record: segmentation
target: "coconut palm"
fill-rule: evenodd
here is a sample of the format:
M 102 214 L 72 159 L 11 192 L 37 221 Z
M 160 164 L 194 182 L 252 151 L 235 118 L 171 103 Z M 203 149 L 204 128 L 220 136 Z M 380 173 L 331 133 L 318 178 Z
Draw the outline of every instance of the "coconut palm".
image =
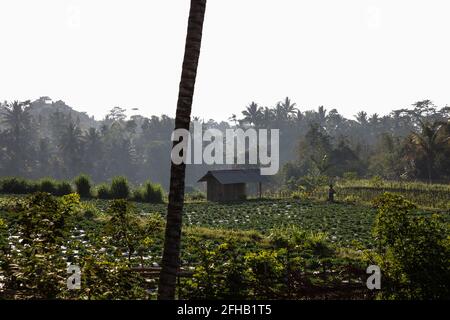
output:
M 284 112 L 285 116 L 285 118 L 289 118 L 290 116 L 295 114 L 298 109 L 294 107 L 296 107 L 296 103 L 291 103 L 291 101 L 289 97 L 286 97 L 284 101 L 280 103 L 280 106 Z
M 171 162 L 171 172 L 169 198 L 164 247 L 162 261 L 162 267 L 160 275 L 158 291 L 158 299 L 171 300 L 175 299 L 176 279 L 180 264 L 180 251 L 182 220 L 182 215 L 184 200 L 185 176 L 185 163 L 177 164 Z M 182 129 L 189 130 L 192 104 L 202 37 L 202 33 L 206 4 L 207 0 L 191 0 L 187 34 L 184 57 L 175 122 L 175 129 Z M 175 141 L 174 145 L 180 142 Z
M 31 156 L 32 143 L 32 124 L 31 117 L 29 110 L 30 101 L 21 102 L 17 101 L 4 104 L 2 116 L 0 120 L 2 124 L 6 126 L 6 138 L 8 154 L 7 157 L 9 160 L 10 173 L 17 174 L 24 174 L 27 170 L 27 163 Z
M 257 127 L 260 124 L 262 115 L 262 108 L 258 106 L 258 104 L 254 102 L 251 102 L 242 113 L 244 117 L 243 121 L 250 123 Z

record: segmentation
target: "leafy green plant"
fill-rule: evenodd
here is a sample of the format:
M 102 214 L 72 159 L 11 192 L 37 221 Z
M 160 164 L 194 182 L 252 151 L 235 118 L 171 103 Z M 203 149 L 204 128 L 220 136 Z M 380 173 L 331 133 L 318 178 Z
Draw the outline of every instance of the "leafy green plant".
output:
M 429 216 L 411 215 L 416 208 L 414 204 L 397 195 L 386 193 L 374 201 L 374 205 L 379 209 L 374 228 L 374 235 L 377 240 L 376 246 L 377 250 L 371 258 L 379 265 L 385 278 L 382 296 L 387 298 L 402 299 L 450 299 L 450 264 L 450 241 L 448 225 L 442 222 L 437 215 Z
M 72 196 L 66 196 L 59 200 L 46 193 L 37 193 L 29 198 L 25 206 L 16 215 L 16 220 L 11 230 L 15 235 L 13 243 L 14 250 L 10 253 L 16 267 L 10 276 L 8 283 L 13 288 L 18 288 L 27 298 L 57 298 L 65 288 L 66 270 L 66 263 L 62 255 L 61 246 L 67 239 L 70 226 L 70 219 L 77 204 L 77 199 Z
M 130 264 L 133 253 L 139 253 L 141 260 L 146 251 L 153 242 L 151 237 L 158 233 L 162 232 L 164 224 L 162 218 L 158 215 L 151 215 L 146 219 L 142 219 L 136 214 L 133 206 L 127 201 L 123 199 L 116 200 L 113 200 L 107 211 L 111 217 L 105 227 L 105 231 L 108 236 L 110 236 L 116 247 L 126 249 L 128 261 Z
M 285 275 L 284 266 L 280 257 L 285 254 L 285 250 L 262 250 L 255 253 L 247 253 L 244 258 L 245 262 L 248 267 L 247 272 L 247 277 L 250 283 L 249 285 L 251 289 L 250 296 L 255 298 L 264 299 L 272 299 L 278 297 L 285 288 L 285 284 L 281 280 Z
M 197 239 L 192 239 L 193 242 L 191 247 L 198 258 L 199 263 L 195 268 L 193 276 L 184 282 L 182 288 L 181 298 L 198 299 L 236 299 L 248 297 L 245 269 L 246 270 L 243 257 L 239 252 L 239 250 L 235 242 L 230 239 L 217 245 L 211 241 L 204 242 Z

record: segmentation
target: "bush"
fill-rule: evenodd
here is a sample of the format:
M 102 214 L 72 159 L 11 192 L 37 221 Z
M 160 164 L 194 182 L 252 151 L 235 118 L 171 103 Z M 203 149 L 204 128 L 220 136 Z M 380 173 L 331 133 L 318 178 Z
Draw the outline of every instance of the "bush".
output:
M 54 179 L 48 178 L 44 178 L 43 180 L 42 178 L 38 184 L 38 188 L 40 192 L 44 192 L 49 193 L 53 195 L 55 195 L 57 190 L 57 184 L 58 184 Z
M 372 258 L 380 267 L 384 278 L 382 298 L 405 299 L 450 299 L 450 294 L 450 270 L 448 262 L 450 258 L 450 246 L 449 229 L 447 225 L 441 221 L 437 215 L 425 216 L 414 214 L 416 206 L 399 195 L 386 193 L 373 202 L 378 209 L 374 230 L 374 235 L 377 241 L 376 254 Z
M 96 189 L 97 197 L 100 199 L 109 199 L 111 198 L 110 191 L 110 187 L 108 186 L 109 185 L 104 183 L 99 185 L 98 185 Z
M 129 186 L 128 181 L 125 177 L 121 176 L 117 176 L 119 177 L 114 177 L 111 184 L 110 193 L 111 198 L 116 199 L 126 199 L 128 198 L 130 194 L 130 190 Z
M 74 183 L 76 187 L 76 191 L 80 196 L 81 197 L 86 198 L 90 198 L 91 196 L 91 182 L 89 176 L 82 174 L 75 178 Z
M 9 230 L 13 235 L 11 239 L 11 246 L 17 249 L 9 251 L 6 263 L 11 263 L 0 271 L 6 270 L 6 279 L 2 279 L 2 284 L 6 284 L 6 292 L 14 292 L 14 298 L 18 296 L 27 299 L 56 299 L 66 292 L 67 285 L 64 277 L 67 267 L 62 247 L 69 242 L 69 231 L 73 226 L 71 217 L 79 204 L 78 195 L 70 195 L 60 198 L 56 198 L 46 193 L 37 193 L 25 199 L 26 205 L 16 212 L 17 225 Z
M 70 183 L 66 181 L 61 181 L 63 182 L 58 183 L 56 187 L 55 194 L 56 195 L 58 196 L 62 196 L 67 195 L 72 193 L 72 187 Z
M 181 288 L 180 296 L 184 299 L 244 299 L 248 297 L 248 288 L 246 278 L 246 272 L 247 266 L 242 255 L 239 251 L 238 245 L 230 239 L 218 245 L 209 240 L 200 244 L 196 238 L 193 244 L 193 249 L 197 251 L 195 253 L 199 260 L 199 264 L 195 268 L 192 278 L 188 278 Z
M 144 201 L 150 203 L 163 203 L 164 193 L 162 186 L 158 184 L 154 184 L 149 181 L 148 181 L 144 184 L 143 191 L 143 195 L 142 193 L 143 199 Z
M 20 194 L 24 194 L 31 193 L 37 191 L 37 185 L 24 179 L 20 178 L 10 177 L 12 178 L 3 178 L 0 182 L 0 191 L 3 193 Z

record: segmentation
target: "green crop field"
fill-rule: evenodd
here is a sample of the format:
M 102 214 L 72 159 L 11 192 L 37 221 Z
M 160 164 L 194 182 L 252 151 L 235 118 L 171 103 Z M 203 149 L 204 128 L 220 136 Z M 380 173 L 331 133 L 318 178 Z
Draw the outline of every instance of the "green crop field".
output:
M 274 199 L 272 200 L 252 200 L 240 203 L 224 204 L 205 202 L 193 202 L 185 204 L 183 220 L 185 226 L 194 226 L 212 229 L 249 231 L 254 230 L 267 235 L 274 228 L 296 225 L 307 231 L 326 233 L 330 241 L 342 246 L 348 246 L 357 241 L 370 249 L 373 237 L 371 233 L 376 213 L 375 209 L 368 205 L 344 203 L 335 203 L 304 201 L 292 199 Z M 167 209 L 167 204 L 133 203 L 138 213 L 144 216 L 154 213 L 164 216 Z M 83 200 L 86 206 L 93 211 L 95 216 L 105 215 L 110 201 L 95 199 L 93 200 Z M 450 222 L 450 215 L 446 212 L 441 212 L 441 216 Z M 420 209 L 417 214 L 428 215 L 432 213 Z M 0 200 L 13 197 L 9 195 L 1 195 Z
M 344 245 L 348 244 L 353 240 L 358 240 L 367 245 L 370 245 L 371 230 L 375 215 L 375 210 L 366 206 L 346 204 L 309 203 L 294 200 L 270 200 L 265 201 L 253 201 L 236 204 L 190 203 L 185 206 L 184 217 L 184 224 L 212 228 L 239 230 L 256 230 L 266 234 L 273 228 L 291 225 L 296 225 L 313 232 L 324 232 L 328 234 L 331 241 Z M 158 212 L 164 214 L 166 207 L 159 205 L 138 204 L 140 212 Z
M 248 274 L 249 267 L 256 268 L 262 260 L 264 266 L 274 266 L 273 273 L 262 276 L 283 287 L 285 271 L 296 265 L 299 273 L 292 273 L 293 285 L 298 287 L 297 293 L 291 293 L 290 298 L 354 297 L 367 299 L 371 297 L 362 284 L 366 260 L 377 248 L 373 229 L 379 211 L 364 203 L 332 202 L 292 199 L 277 199 L 249 200 L 243 202 L 223 204 L 202 201 L 186 203 L 184 207 L 181 265 L 191 275 L 181 281 L 179 297 L 204 298 L 220 295 L 223 290 L 210 288 L 209 283 L 221 283 L 225 286 L 230 285 L 221 277 L 224 272 L 231 276 L 237 268 L 241 268 L 252 291 L 269 284 Z M 163 226 L 168 204 L 152 204 L 139 202 L 93 199 L 79 199 L 78 195 L 74 194 L 62 197 L 53 197 L 47 194 L 23 195 L 4 195 L 0 196 L 0 226 L 4 241 L 9 241 L 11 254 L 6 256 L 13 269 L 34 270 L 42 263 L 64 272 L 63 266 L 57 263 L 65 260 L 83 266 L 88 270 L 88 279 L 97 285 L 94 297 L 101 299 L 109 297 L 111 283 L 121 282 L 115 295 L 124 298 L 139 298 L 154 297 L 156 284 L 155 279 L 148 279 L 123 277 L 119 271 L 142 267 L 160 267 L 164 240 Z M 30 249 L 23 240 L 28 219 L 48 214 L 43 220 L 32 220 L 38 234 L 45 234 L 47 228 L 57 228 L 57 223 L 48 224 L 49 219 L 59 219 L 58 211 L 66 214 L 67 230 L 59 236 L 60 246 L 44 249 L 39 244 L 40 238 L 27 238 L 44 253 L 26 257 L 21 253 Z M 441 216 L 446 223 L 450 222 L 448 211 L 416 209 L 410 213 L 415 216 Z M 282 288 L 276 295 L 253 291 L 245 293 L 254 297 L 281 298 L 288 294 Z M 131 206 L 125 220 L 120 220 L 120 203 L 127 203 Z M 65 298 L 89 299 L 91 294 L 88 290 L 76 296 L 60 294 Z M 48 264 L 44 255 L 56 253 L 61 259 Z M 38 201 L 48 201 L 44 208 L 58 208 L 56 212 L 43 210 Z M 129 281 L 138 281 L 132 284 L 137 291 L 131 294 L 128 289 Z M 30 294 L 12 289 L 11 295 Z M 111 277 L 102 278 L 106 269 L 112 272 Z M 311 285 L 305 287 L 303 283 L 306 274 Z M 50 231 L 48 242 L 52 245 L 53 237 Z M 31 275 L 27 273 L 26 281 L 33 281 Z M 123 237 L 125 229 L 131 238 Z M 13 283 L 15 278 L 11 276 L 9 281 Z

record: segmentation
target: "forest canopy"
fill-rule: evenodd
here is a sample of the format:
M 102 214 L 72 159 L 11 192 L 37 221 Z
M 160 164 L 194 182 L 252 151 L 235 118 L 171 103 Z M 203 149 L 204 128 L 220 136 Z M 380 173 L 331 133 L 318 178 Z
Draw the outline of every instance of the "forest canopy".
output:
M 364 111 L 358 112 L 353 119 L 347 119 L 335 109 L 327 110 L 323 105 L 314 110 L 296 106 L 288 97 L 271 107 L 261 106 L 254 101 L 245 107 L 240 115 L 231 115 L 227 122 L 205 121 L 196 116 L 192 120 L 202 121 L 205 129 L 212 128 L 225 129 L 234 127 L 280 129 L 280 162 L 283 167 L 276 181 L 286 184 L 307 175 L 318 175 L 332 177 L 350 175 L 365 178 L 376 176 L 393 180 L 418 180 L 438 182 L 448 182 L 450 178 L 450 106 L 438 107 L 429 100 L 419 101 L 405 108 L 394 110 L 389 115 L 368 114 Z M 88 175 L 96 182 L 106 181 L 117 175 L 125 176 L 133 183 L 141 183 L 150 179 L 168 188 L 171 144 L 170 135 L 174 127 L 174 119 L 166 115 L 146 117 L 139 115 L 127 117 L 125 108 L 113 107 L 103 120 L 97 120 L 68 106 L 62 101 L 53 102 L 49 97 L 42 97 L 34 101 L 17 101 L 0 103 L 0 176 L 15 176 L 32 179 L 47 177 L 58 179 L 71 179 L 83 172 Z M 187 185 L 195 186 L 196 181 L 209 167 L 205 165 L 187 166 Z

